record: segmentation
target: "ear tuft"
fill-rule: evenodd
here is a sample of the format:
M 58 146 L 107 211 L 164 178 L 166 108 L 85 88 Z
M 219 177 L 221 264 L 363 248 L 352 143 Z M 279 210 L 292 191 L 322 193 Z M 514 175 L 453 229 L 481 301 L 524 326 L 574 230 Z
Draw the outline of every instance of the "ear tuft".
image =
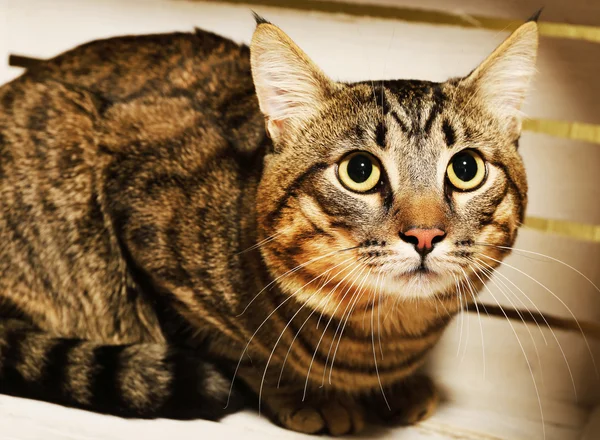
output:
M 521 107 L 529 87 L 530 82 L 535 72 L 535 64 L 538 46 L 538 24 L 534 21 L 529 21 L 522 25 L 511 35 L 479 66 L 466 78 L 465 84 L 473 90 L 489 109 L 493 113 L 497 115 L 500 120 L 506 123 L 507 129 L 519 132 L 522 118 Z
M 545 7 L 541 7 L 538 11 L 533 14 L 527 21 L 528 22 L 532 21 L 537 23 L 542 12 L 544 8 Z
M 266 119 L 268 133 L 275 142 L 283 134 L 297 127 L 304 121 L 315 115 L 334 87 L 334 83 L 329 79 L 287 35 L 276 26 L 269 23 L 261 23 L 255 30 L 250 46 L 252 73 L 260 108 Z
M 260 15 L 254 11 L 252 11 L 253 16 L 256 22 L 256 24 L 257 26 L 263 24 L 271 24 L 270 22 Z

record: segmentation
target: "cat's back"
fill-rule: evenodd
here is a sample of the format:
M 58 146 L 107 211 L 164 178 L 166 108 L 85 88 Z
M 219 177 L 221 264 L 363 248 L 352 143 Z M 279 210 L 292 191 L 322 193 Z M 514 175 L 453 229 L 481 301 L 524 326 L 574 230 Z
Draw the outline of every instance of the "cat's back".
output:
M 0 248 L 0 304 L 9 303 L 33 316 L 39 326 L 67 335 L 125 341 L 151 338 L 136 322 L 122 319 L 135 313 L 124 311 L 144 309 L 131 286 L 116 240 L 108 207 L 122 206 L 130 211 L 133 206 L 147 206 L 147 182 L 177 182 L 198 179 L 208 156 L 222 157 L 214 171 L 228 177 L 219 181 L 223 191 L 233 192 L 238 181 L 234 171 L 237 165 L 236 148 L 257 145 L 263 138 L 264 121 L 259 112 L 251 77 L 248 48 L 207 32 L 185 33 L 114 38 L 88 43 L 40 64 L 12 82 L 0 87 L 0 241 L 5 244 Z M 211 192 L 204 182 L 218 181 L 206 179 L 200 183 L 204 192 Z M 149 313 L 143 321 L 151 322 L 155 319 Z M 86 315 L 83 319 L 74 309 Z M 124 190 L 134 188 L 130 194 Z
M 130 99 L 146 94 L 166 94 L 172 89 L 189 89 L 201 86 L 205 88 L 227 83 L 232 88 L 246 85 L 250 70 L 249 51 L 247 46 L 238 44 L 228 39 L 206 31 L 197 29 L 193 32 L 185 33 L 181 32 L 161 34 L 124 36 L 93 41 L 79 46 L 45 62 L 35 67 L 33 74 L 39 77 L 52 77 L 71 84 L 77 85 L 102 96 L 111 101 Z

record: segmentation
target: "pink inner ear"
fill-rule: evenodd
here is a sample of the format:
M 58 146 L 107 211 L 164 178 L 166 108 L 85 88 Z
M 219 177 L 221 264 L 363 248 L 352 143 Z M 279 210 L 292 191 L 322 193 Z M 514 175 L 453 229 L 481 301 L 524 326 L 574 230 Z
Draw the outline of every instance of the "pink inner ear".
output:
M 283 128 L 284 124 L 284 120 L 272 120 L 271 123 L 278 131 L 281 131 Z
M 286 99 L 285 96 L 289 96 L 292 92 L 278 87 L 274 87 L 270 89 L 271 96 L 267 103 L 268 107 L 267 111 L 267 115 L 272 124 L 276 124 L 278 129 L 282 129 L 287 117 L 276 119 L 275 115 L 285 115 L 289 113 L 291 108 L 292 109 L 300 106 L 300 104 L 290 99 Z
M 267 119 L 266 122 L 265 127 L 267 134 L 271 139 L 276 140 L 280 136 L 283 131 L 284 125 L 285 124 L 284 120 L 279 120 Z
M 270 121 L 275 122 L 274 115 L 280 115 L 285 113 L 285 108 L 287 105 L 285 99 L 279 98 L 285 95 L 289 92 L 278 87 L 268 87 L 268 95 L 265 101 L 266 107 L 266 115 Z

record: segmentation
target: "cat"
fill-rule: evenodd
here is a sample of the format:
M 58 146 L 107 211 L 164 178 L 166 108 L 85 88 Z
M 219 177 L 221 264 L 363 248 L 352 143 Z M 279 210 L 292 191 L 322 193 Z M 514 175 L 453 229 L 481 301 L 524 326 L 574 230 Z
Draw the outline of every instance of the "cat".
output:
M 469 75 L 442 83 L 413 80 L 344 83 L 331 80 L 281 29 L 256 15 L 257 25 L 249 48 L 206 31 L 115 38 L 92 42 L 32 66 L 21 76 L 0 89 L 0 392 L 128 417 L 218 418 L 246 406 L 254 406 L 284 428 L 307 433 L 341 435 L 359 431 L 368 423 L 413 424 L 431 415 L 440 399 L 432 380 L 421 371 L 424 360 L 464 301 L 473 302 L 487 270 L 499 264 L 512 246 L 528 202 L 526 176 L 518 148 L 522 117 L 520 109 L 535 67 L 538 37 L 536 19 L 524 23 Z

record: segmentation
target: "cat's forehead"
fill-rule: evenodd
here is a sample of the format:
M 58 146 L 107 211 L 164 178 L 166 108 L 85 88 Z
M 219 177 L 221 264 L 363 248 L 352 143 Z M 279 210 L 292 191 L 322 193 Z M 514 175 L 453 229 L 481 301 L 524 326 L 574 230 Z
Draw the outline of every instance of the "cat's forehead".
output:
M 353 95 L 361 98 L 350 105 L 355 105 L 358 101 L 362 108 L 361 117 L 355 118 L 352 123 L 359 132 L 364 132 L 384 151 L 394 150 L 404 158 L 424 159 L 438 156 L 443 153 L 471 146 L 494 132 L 489 120 L 482 122 L 485 117 L 476 104 L 457 85 L 455 80 L 441 83 L 413 80 L 399 80 L 395 81 L 365 82 L 351 85 Z
M 363 137 L 369 141 L 373 140 L 381 150 L 389 155 L 393 151 L 402 156 L 414 156 L 417 152 L 422 159 L 424 155 L 434 155 L 444 147 L 451 147 L 456 143 L 457 131 L 450 95 L 451 91 L 442 84 L 423 81 L 387 81 L 362 83 L 353 85 L 353 93 L 360 97 L 360 116 L 354 119 L 352 123 L 357 131 L 366 133 Z

